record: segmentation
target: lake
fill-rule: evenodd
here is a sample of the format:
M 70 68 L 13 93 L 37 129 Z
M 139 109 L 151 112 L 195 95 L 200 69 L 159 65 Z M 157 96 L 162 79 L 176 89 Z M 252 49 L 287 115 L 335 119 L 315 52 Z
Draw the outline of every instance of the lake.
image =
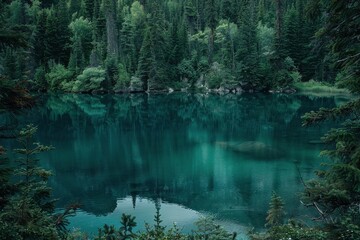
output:
M 324 107 L 333 107 L 346 100 L 333 97 L 314 97 L 302 95 L 258 94 L 225 95 L 172 93 L 160 94 L 104 95 L 100 96 L 68 94 L 40 97 L 38 106 L 21 114 L 18 118 L 21 124 L 33 123 L 39 127 L 37 140 L 44 144 L 53 145 L 56 149 L 40 156 L 42 166 L 53 171 L 54 175 L 50 181 L 54 196 L 59 199 L 58 208 L 74 202 L 81 203 L 81 209 L 75 217 L 71 218 L 71 227 L 94 233 L 106 223 L 118 226 L 122 212 L 136 216 L 138 226 L 134 231 L 143 229 L 145 221 L 151 224 L 158 207 L 165 225 L 170 225 L 174 222 L 185 231 L 191 231 L 195 220 L 203 216 L 212 216 L 230 231 L 242 232 L 249 227 L 263 229 L 271 195 L 274 190 L 284 199 L 287 217 L 300 216 L 307 220 L 312 211 L 307 210 L 299 203 L 299 194 L 303 188 L 300 178 L 309 179 L 314 177 L 314 171 L 324 159 L 319 158 L 319 152 L 324 146 L 318 140 L 330 127 L 330 123 L 308 128 L 301 127 L 301 116 L 308 111 Z M 7 143 L 9 147 L 15 148 L 14 143 Z

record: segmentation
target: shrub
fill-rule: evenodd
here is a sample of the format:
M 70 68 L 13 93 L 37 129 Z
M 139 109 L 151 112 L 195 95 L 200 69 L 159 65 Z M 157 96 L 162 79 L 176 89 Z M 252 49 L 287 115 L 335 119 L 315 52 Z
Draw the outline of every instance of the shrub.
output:
M 131 76 L 130 85 L 130 91 L 142 91 L 143 89 L 143 85 L 144 85 L 140 78 L 133 76 L 132 78 Z
M 57 90 L 62 89 L 62 84 L 71 81 L 73 78 L 73 73 L 65 68 L 63 65 L 59 64 L 55 64 L 51 65 L 50 63 L 50 72 L 45 75 L 46 79 L 48 85 L 50 90 Z
M 86 68 L 81 75 L 78 76 L 72 88 L 72 91 L 77 92 L 89 92 L 94 90 L 101 89 L 102 84 L 105 80 L 105 70 L 99 67 L 95 68 L 91 67 L 92 68 Z
M 135 221 L 135 217 L 128 215 L 123 214 L 120 221 L 121 226 L 118 230 L 113 226 L 105 225 L 99 229 L 99 233 L 95 240 L 106 240 L 104 239 L 121 240 L 127 239 L 129 240 L 133 239 L 142 240 L 153 240 L 157 239 L 166 240 L 190 240 L 195 239 L 202 240 L 200 239 L 217 240 L 234 240 L 238 234 L 228 232 L 220 226 L 216 224 L 212 218 L 202 218 L 198 220 L 195 224 L 197 228 L 190 234 L 186 234 L 182 232 L 175 224 L 171 227 L 167 229 L 166 226 L 161 225 L 162 220 L 160 219 L 161 215 L 158 209 L 154 219 L 154 226 L 146 223 L 145 230 L 141 232 L 135 233 L 133 232 L 133 228 L 137 225 Z
M 206 74 L 206 78 L 208 86 L 211 89 L 218 88 L 222 86 L 226 88 L 230 88 L 233 87 L 234 77 L 231 75 L 229 70 L 227 69 L 222 65 L 216 62 L 214 62 L 211 67 L 209 72 Z

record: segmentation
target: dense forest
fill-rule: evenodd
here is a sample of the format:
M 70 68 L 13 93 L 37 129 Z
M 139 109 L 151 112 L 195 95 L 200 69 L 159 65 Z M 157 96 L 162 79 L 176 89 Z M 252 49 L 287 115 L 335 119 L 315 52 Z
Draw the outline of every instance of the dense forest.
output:
M 17 124 L 15 111 L 34 106 L 35 102 L 32 93 L 50 91 L 84 93 L 164 91 L 183 90 L 228 92 L 265 91 L 293 92 L 294 84 L 311 80 L 337 84 L 355 94 L 360 93 L 360 2 L 356 0 L 343 1 L 331 0 L 174 0 L 81 0 L 6 0 L 0 2 L 0 114 L 9 114 L 13 121 L 8 124 L 0 123 L 0 138 L 18 138 L 19 148 L 14 150 L 19 158 L 10 165 L 7 153 L 9 149 L 0 146 L 0 239 L 85 239 L 69 234 L 67 226 L 78 205 L 71 205 L 62 212 L 56 211 L 50 187 L 46 184 L 52 173 L 40 167 L 37 154 L 52 150 L 52 146 L 46 146 L 36 142 L 35 134 L 38 128 L 30 124 L 14 135 Z M 248 237 L 255 240 L 288 239 L 343 239 L 358 240 L 360 235 L 360 101 L 356 94 L 353 100 L 341 106 L 309 112 L 302 117 L 304 127 L 335 119 L 340 127 L 330 130 L 322 139 L 325 149 L 321 154 L 333 160 L 316 172 L 316 177 L 308 182 L 301 179 L 304 189 L 299 199 L 303 205 L 313 210 L 312 220 L 321 224 L 309 226 L 295 219 L 285 219 L 284 201 L 275 192 L 272 196 L 266 220 L 266 233 L 250 233 Z M 229 233 L 211 221 L 199 222 L 197 231 L 190 235 L 181 233 L 176 227 L 166 230 L 161 224 L 161 215 L 157 207 L 154 224 L 141 233 L 134 233 L 135 219 L 127 214 L 122 216 L 120 230 L 107 225 L 100 229 L 98 239 L 236 239 L 236 233 Z M 154 104 L 159 112 L 162 104 Z
M 268 1 L 264 0 L 190 0 L 183 1 L 173 0 L 136 1 L 128 0 L 33 0 L 2 1 L 0 25 L 2 37 L 8 36 L 8 40 L 19 36 L 16 49 L 11 46 L 2 46 L 0 73 L 8 78 L 25 82 L 31 90 L 76 92 L 109 91 L 122 92 L 137 91 L 182 90 L 191 89 L 204 90 L 215 89 L 219 91 L 291 91 L 293 82 L 314 80 L 333 83 L 339 71 L 334 65 L 335 58 L 330 50 L 331 38 L 317 39 L 329 18 L 326 13 L 327 1 L 289 0 Z

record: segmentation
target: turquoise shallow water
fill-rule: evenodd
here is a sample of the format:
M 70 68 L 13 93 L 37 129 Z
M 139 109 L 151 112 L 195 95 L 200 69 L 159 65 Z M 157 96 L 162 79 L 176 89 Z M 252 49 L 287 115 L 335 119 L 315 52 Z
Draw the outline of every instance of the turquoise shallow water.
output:
M 152 95 L 141 94 L 127 95 L 110 95 L 98 96 L 65 94 L 42 97 L 38 106 L 18 116 L 19 124 L 33 123 L 39 126 L 38 141 L 55 146 L 56 150 L 41 155 L 41 165 L 54 171 L 50 183 L 55 197 L 60 199 L 57 204 L 59 208 L 73 202 L 79 202 L 82 206 L 80 212 L 71 219 L 71 227 L 94 233 L 105 223 L 118 226 L 121 213 L 135 214 L 138 224 L 137 230 L 144 229 L 144 222 L 152 223 L 156 205 L 159 207 L 165 224 L 170 225 L 174 222 L 185 231 L 191 231 L 194 221 L 202 216 L 214 216 L 217 222 L 232 231 L 243 231 L 247 227 L 263 228 L 271 194 L 274 190 L 282 196 L 286 204 L 287 217 L 300 216 L 305 220 L 310 212 L 300 205 L 298 195 L 302 188 L 299 171 L 304 179 L 314 177 L 313 172 L 323 160 L 318 157 L 320 150 L 325 146 L 319 143 L 319 139 L 330 127 L 330 123 L 310 128 L 302 128 L 300 117 L 306 112 L 323 107 L 333 107 L 344 100 L 337 98 L 319 98 L 297 95 L 244 94 L 240 95 L 196 95 L 180 93 Z M 14 143 L 6 143 L 12 147 Z

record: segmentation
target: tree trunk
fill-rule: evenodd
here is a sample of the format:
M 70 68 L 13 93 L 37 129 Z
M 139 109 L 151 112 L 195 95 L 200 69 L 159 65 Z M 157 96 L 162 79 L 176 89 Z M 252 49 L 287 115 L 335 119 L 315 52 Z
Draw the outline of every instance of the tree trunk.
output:
M 282 0 L 275 0 L 276 16 L 275 28 L 276 30 L 276 36 L 279 40 L 281 38 L 282 32 Z
M 116 5 L 115 0 L 108 0 L 107 3 L 108 3 L 105 10 L 106 23 L 107 39 L 107 49 L 108 57 L 113 56 L 117 59 L 119 51 L 118 44 L 118 33 L 116 23 Z

